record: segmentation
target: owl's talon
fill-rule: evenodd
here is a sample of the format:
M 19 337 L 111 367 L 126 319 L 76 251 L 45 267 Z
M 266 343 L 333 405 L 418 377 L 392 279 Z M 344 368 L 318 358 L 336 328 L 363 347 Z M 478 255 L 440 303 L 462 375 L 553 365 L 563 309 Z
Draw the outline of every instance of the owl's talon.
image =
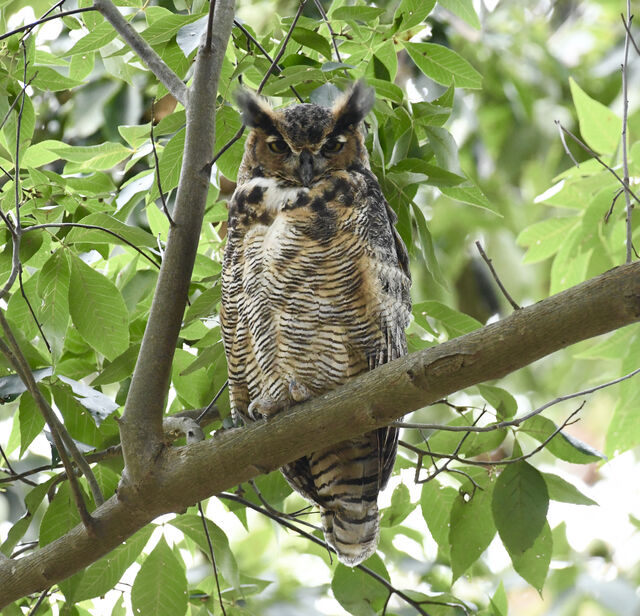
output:
M 255 398 L 250 404 L 248 408 L 248 414 L 251 419 L 255 421 L 275 415 L 278 412 L 286 408 L 287 404 L 283 401 L 277 401 L 272 398 L 266 397 L 262 398 Z
M 294 402 L 303 402 L 308 400 L 312 397 L 311 393 L 307 387 L 303 384 L 292 378 L 289 382 L 289 392 L 291 397 Z

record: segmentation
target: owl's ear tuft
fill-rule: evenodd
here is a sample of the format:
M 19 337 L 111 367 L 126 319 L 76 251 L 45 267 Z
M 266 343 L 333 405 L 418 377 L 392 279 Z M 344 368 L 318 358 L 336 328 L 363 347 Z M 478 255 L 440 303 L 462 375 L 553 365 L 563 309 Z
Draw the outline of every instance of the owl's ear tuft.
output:
M 353 87 L 337 100 L 332 109 L 336 124 L 335 131 L 338 132 L 354 126 L 360 123 L 371 109 L 375 102 L 375 93 L 374 89 L 367 86 L 363 80 L 358 80 Z
M 273 111 L 266 101 L 248 90 L 241 89 L 236 92 L 235 98 L 242 114 L 242 119 L 245 126 L 252 128 L 259 128 L 268 133 L 277 132 L 274 125 L 273 116 Z

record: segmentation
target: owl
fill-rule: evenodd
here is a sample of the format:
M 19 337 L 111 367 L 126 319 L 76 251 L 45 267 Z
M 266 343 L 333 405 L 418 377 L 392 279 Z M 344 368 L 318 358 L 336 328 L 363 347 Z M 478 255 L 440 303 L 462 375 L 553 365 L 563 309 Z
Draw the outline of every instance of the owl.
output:
M 410 276 L 407 251 L 394 226 L 396 218 L 370 168 L 360 123 L 374 104 L 374 91 L 359 81 L 329 108 L 309 103 L 274 110 L 262 99 L 244 90 L 237 96 L 244 123 L 250 129 L 238 175 L 238 185 L 229 203 L 228 236 L 223 262 L 220 322 L 228 364 L 230 401 L 234 416 L 249 421 L 270 416 L 284 408 L 332 390 L 352 378 L 407 353 L 405 330 L 410 316 Z M 394 463 L 398 440 L 397 429 L 388 426 L 319 450 L 280 469 L 292 488 L 320 508 L 325 537 L 344 564 L 355 566 L 375 552 L 379 534 L 378 493 L 387 483 Z

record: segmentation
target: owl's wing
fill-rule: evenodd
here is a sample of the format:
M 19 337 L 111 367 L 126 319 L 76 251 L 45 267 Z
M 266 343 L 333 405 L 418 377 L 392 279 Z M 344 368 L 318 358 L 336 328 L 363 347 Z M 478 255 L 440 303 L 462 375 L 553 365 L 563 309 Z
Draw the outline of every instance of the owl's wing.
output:
M 242 237 L 238 229 L 239 222 L 238 199 L 240 192 L 237 190 L 229 201 L 229 216 L 227 230 L 227 241 L 223 261 L 222 273 L 220 321 L 221 332 L 227 358 L 229 379 L 229 393 L 233 415 L 246 412 L 248 404 L 248 397 L 247 386 L 243 368 L 246 358 L 243 354 L 238 334 L 239 312 L 239 306 L 242 301 L 244 255 Z
M 381 335 L 377 340 L 375 347 L 368 350 L 369 370 L 407 354 L 405 330 L 409 322 L 411 310 L 410 288 L 411 280 L 408 252 L 395 227 L 397 216 L 385 199 L 376 178 L 370 170 L 364 169 L 363 174 L 365 188 L 363 202 L 363 224 L 358 226 L 364 242 L 368 246 L 374 286 L 377 286 L 377 305 L 373 307 L 379 324 Z M 378 454 L 380 462 L 380 480 L 381 488 L 385 486 L 392 472 L 397 448 L 398 432 L 396 428 L 389 427 L 377 429 Z

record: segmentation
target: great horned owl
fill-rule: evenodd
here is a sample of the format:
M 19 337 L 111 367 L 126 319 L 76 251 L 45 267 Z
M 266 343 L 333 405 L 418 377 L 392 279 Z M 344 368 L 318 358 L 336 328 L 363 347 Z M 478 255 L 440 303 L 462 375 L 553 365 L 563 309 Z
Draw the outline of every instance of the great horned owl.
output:
M 245 125 L 251 129 L 238 175 L 238 186 L 230 201 L 227 244 L 223 262 L 221 324 L 228 363 L 230 400 L 234 416 L 249 420 L 267 416 L 287 406 L 327 392 L 359 374 L 407 353 L 405 334 L 410 312 L 408 252 L 394 228 L 396 218 L 370 168 L 360 125 L 374 103 L 374 92 L 359 81 L 330 108 L 305 103 L 274 111 L 264 100 L 244 91 L 237 97 Z M 376 497 L 390 477 L 397 448 L 397 429 L 385 427 L 312 453 L 280 469 L 293 488 L 321 509 L 325 537 L 343 563 L 353 566 L 368 558 L 377 547 L 379 520 Z

